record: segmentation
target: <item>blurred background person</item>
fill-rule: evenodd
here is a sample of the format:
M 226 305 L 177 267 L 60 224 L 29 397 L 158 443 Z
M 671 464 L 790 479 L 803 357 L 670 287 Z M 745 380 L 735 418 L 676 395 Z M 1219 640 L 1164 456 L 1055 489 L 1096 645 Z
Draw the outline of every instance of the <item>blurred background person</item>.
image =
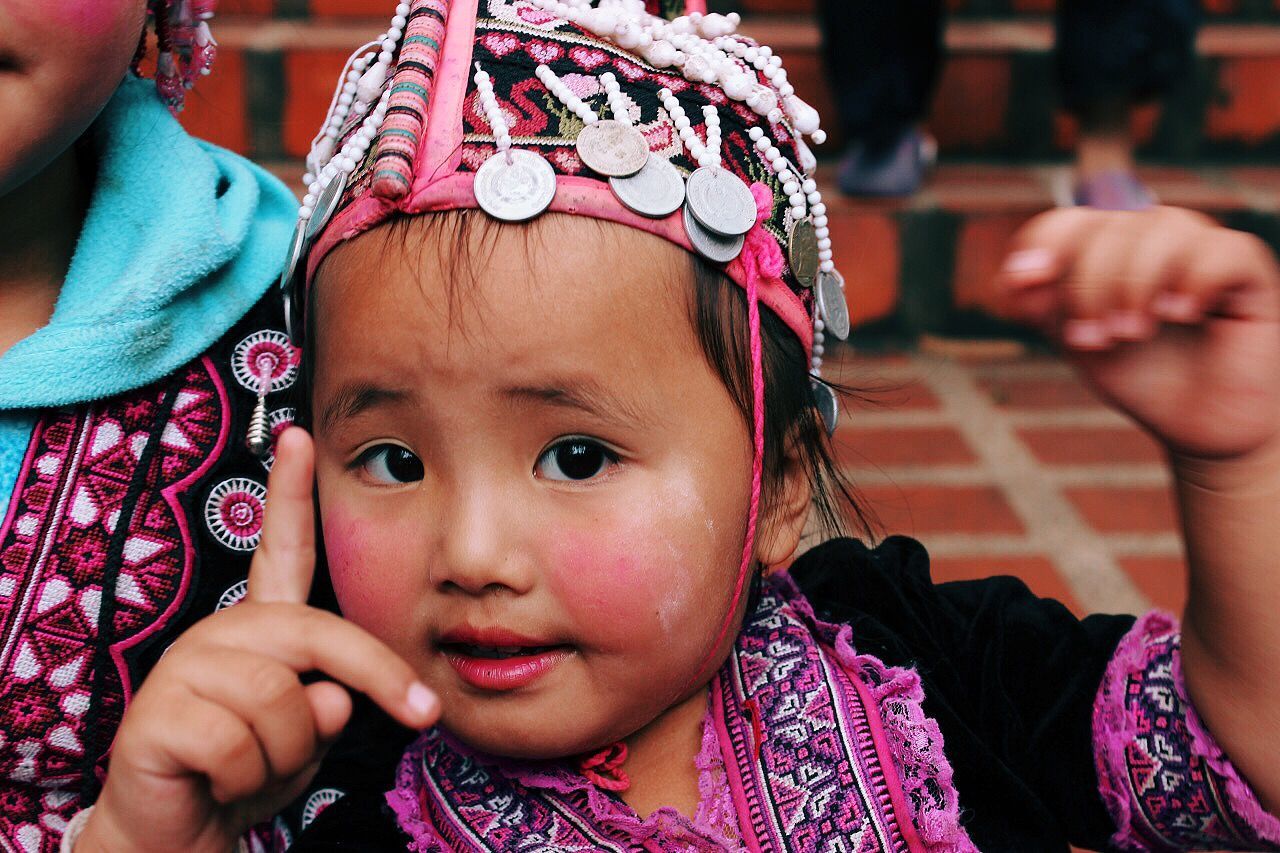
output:
M 1135 174 L 1131 114 L 1135 105 L 1160 97 L 1193 65 L 1195 37 L 1200 15 L 1198 0 L 1061 0 L 1056 11 L 1056 65 L 1062 104 L 1079 121 L 1074 203 L 1111 209 L 1133 209 L 1148 206 L 1154 199 Z M 937 148 L 921 126 L 934 94 L 945 49 L 945 0 L 820 0 L 824 56 L 847 146 L 839 168 L 839 185 L 845 193 L 857 196 L 907 196 L 918 190 Z

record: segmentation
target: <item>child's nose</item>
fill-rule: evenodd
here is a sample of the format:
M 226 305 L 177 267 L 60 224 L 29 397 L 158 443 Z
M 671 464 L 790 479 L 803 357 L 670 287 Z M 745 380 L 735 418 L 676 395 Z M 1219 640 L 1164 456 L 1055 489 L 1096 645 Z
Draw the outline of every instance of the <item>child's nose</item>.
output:
M 529 550 L 522 546 L 521 528 L 523 520 L 517 508 L 509 506 L 500 490 L 473 490 L 444 504 L 440 553 L 431 570 L 431 581 L 442 589 L 455 589 L 473 595 L 504 591 L 519 594 L 527 593 L 531 589 L 535 575 Z

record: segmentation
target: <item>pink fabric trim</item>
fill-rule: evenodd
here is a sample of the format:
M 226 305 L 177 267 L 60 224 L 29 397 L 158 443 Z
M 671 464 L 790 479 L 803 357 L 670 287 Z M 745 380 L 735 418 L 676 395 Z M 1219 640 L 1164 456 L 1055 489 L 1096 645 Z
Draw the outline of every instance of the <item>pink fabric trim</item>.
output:
M 736 758 L 732 751 L 732 740 L 727 726 L 722 691 L 718 682 L 722 676 L 718 675 L 711 687 L 711 719 L 721 750 L 721 762 L 725 769 L 729 785 L 729 794 L 734 806 L 735 813 L 740 817 L 751 814 L 745 791 L 746 784 Z M 750 850 L 760 850 L 762 846 L 748 820 L 739 819 L 739 828 L 743 842 Z M 753 742 L 753 746 L 758 752 L 760 744 Z
M 1175 669 L 1175 677 L 1178 690 L 1186 708 L 1186 722 L 1192 738 L 1192 747 L 1195 754 L 1202 756 L 1212 769 L 1225 780 L 1228 803 L 1232 816 L 1241 819 L 1249 825 L 1259 837 L 1274 844 L 1280 844 L 1280 819 L 1266 811 L 1249 785 L 1241 776 L 1224 751 L 1211 734 L 1197 713 L 1187 693 L 1179 656 Z
M 472 64 L 476 20 L 479 0 L 452 0 L 449 7 L 445 38 L 436 77 L 424 143 L 414 169 L 416 177 L 409 195 L 413 196 L 441 177 L 456 172 L 462 160 L 463 127 L 460 118 L 469 81 L 473 73 Z M 412 209 L 411 202 L 405 209 Z
M 698 773 L 699 803 L 694 820 L 694 827 L 727 850 L 742 850 L 742 843 L 734 798 L 729 783 L 713 713 L 710 704 L 703 725 L 702 747 L 694 760 Z
M 603 792 L 584 777 L 556 768 L 542 769 L 533 763 L 510 760 L 499 760 L 475 752 L 453 737 L 445 735 L 447 747 L 504 777 L 528 788 L 539 788 L 562 794 L 576 794 L 582 797 L 597 825 L 626 836 L 639 849 L 648 849 L 646 842 L 679 826 L 690 828 L 710 840 L 690 847 L 690 851 L 739 850 L 738 842 L 713 825 L 688 820 L 671 807 L 662 807 L 643 819 L 628 807 Z M 396 814 L 400 827 L 416 839 L 409 849 L 422 851 L 439 849 L 427 846 L 439 835 L 423 814 L 421 801 L 415 793 L 422 788 L 421 774 L 418 769 L 426 751 L 420 739 L 406 751 L 399 768 L 395 788 L 386 795 L 387 803 Z M 715 780 L 699 777 L 699 789 L 713 785 Z M 702 818 L 704 811 L 700 803 L 697 817 Z M 706 731 L 704 727 L 703 751 L 706 751 Z
M 0 543 L 5 539 L 16 516 L 19 502 L 17 499 L 22 485 L 28 478 L 31 468 L 35 461 L 36 453 L 40 445 L 40 440 L 44 427 L 44 418 L 38 418 L 30 436 L 28 448 L 26 452 L 13 488 L 13 492 L 10 498 L 3 524 L 0 524 Z
M 1125 696 L 1130 676 L 1145 669 L 1147 640 L 1152 637 L 1179 633 L 1179 621 L 1169 614 L 1153 610 L 1140 618 L 1120 642 L 1107 668 L 1095 700 L 1093 715 L 1093 730 L 1095 761 L 1103 800 L 1118 829 L 1112 839 L 1113 844 L 1123 849 L 1146 850 L 1145 842 L 1135 833 L 1126 751 L 1137 735 L 1137 722 L 1125 707 Z M 1213 770 L 1225 780 L 1228 803 L 1232 817 L 1242 819 L 1264 840 L 1280 844 L 1280 820 L 1266 811 L 1196 713 L 1186 690 L 1179 656 L 1174 667 L 1175 687 L 1185 709 L 1184 718 L 1191 736 L 1193 753 L 1203 758 Z
M 227 442 L 231 428 L 232 410 L 225 384 L 209 356 L 203 356 L 201 362 L 218 394 L 219 410 L 222 415 L 218 438 L 209 454 L 200 465 L 185 477 L 162 490 L 162 495 L 172 511 L 185 548 L 185 557 L 180 584 L 169 607 L 154 620 L 147 628 L 111 648 L 111 655 L 119 672 L 126 702 L 132 699 L 134 688 L 124 656 L 125 652 L 165 628 L 176 611 L 186 603 L 186 595 L 193 579 L 196 550 L 190 530 L 188 515 L 181 505 L 178 497 L 208 472 L 218 460 Z M 128 519 L 121 519 L 120 523 L 127 523 Z

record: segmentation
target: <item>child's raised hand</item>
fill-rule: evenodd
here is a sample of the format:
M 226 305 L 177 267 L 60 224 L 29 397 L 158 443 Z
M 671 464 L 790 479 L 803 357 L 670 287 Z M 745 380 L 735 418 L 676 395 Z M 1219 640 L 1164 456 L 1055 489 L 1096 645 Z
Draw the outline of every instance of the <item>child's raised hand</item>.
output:
M 129 707 L 113 747 L 107 781 L 76 850 L 197 851 L 228 852 L 247 828 L 269 817 L 304 791 L 326 749 L 345 725 L 353 707 L 345 689 L 334 682 L 301 683 L 300 674 L 318 670 L 367 695 L 403 724 L 424 729 L 439 716 L 439 702 L 398 655 L 365 631 L 335 615 L 305 606 L 314 570 L 314 534 L 311 487 L 314 454 L 309 436 L 294 428 L 281 436 L 271 477 L 262 541 L 253 561 L 245 600 L 196 624 L 166 652 Z
M 1080 209 L 1052 211 L 1036 218 L 1018 233 L 1001 275 L 1011 317 L 1038 327 L 1060 343 L 1070 359 L 1101 394 L 1141 423 L 1176 455 L 1209 460 L 1238 458 L 1280 439 L 1280 278 L 1274 256 L 1257 237 L 1220 227 L 1206 217 L 1173 207 L 1140 212 L 1108 212 Z

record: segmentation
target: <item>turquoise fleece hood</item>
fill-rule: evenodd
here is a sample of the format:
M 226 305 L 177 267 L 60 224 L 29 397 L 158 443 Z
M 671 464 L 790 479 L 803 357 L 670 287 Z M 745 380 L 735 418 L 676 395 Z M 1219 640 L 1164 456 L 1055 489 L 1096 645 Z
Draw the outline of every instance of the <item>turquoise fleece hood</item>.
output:
M 50 323 L 0 356 L 0 409 L 35 409 L 68 405 L 109 397 L 154 382 L 193 359 L 215 342 L 263 296 L 280 275 L 296 215 L 296 200 L 279 180 L 239 156 L 190 137 L 155 96 L 153 83 L 130 76 L 119 88 L 89 132 L 98 160 L 96 182 L 80 237 Z

